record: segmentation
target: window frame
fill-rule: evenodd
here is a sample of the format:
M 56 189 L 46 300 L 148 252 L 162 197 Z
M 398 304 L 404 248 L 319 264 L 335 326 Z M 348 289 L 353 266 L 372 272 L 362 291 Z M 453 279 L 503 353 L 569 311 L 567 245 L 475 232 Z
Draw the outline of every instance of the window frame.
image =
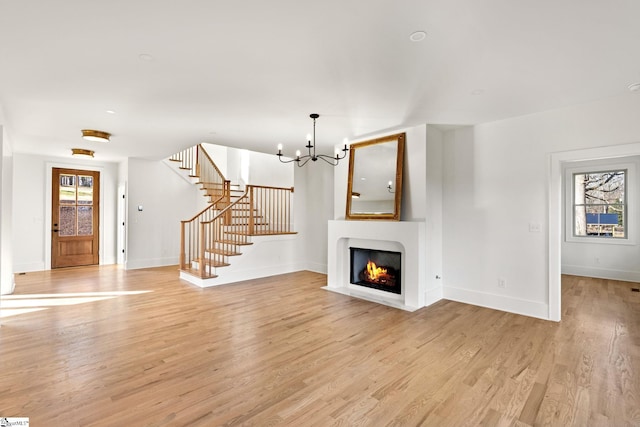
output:
M 572 233 L 573 237 L 580 238 L 591 237 L 599 239 L 610 239 L 623 240 L 628 238 L 628 200 L 627 183 L 629 174 L 627 169 L 619 168 L 613 168 L 605 171 L 596 171 L 574 172 L 572 176 Z M 576 203 L 575 197 L 576 191 L 576 177 L 580 175 L 593 175 L 607 173 L 618 173 L 623 172 L 624 187 L 623 194 L 623 201 L 614 204 L 623 207 L 623 229 L 624 237 L 615 237 L 612 232 L 612 236 L 600 235 L 579 235 L 575 234 L 576 228 L 576 212 L 578 207 L 583 207 L 585 210 L 589 207 L 604 207 L 608 205 L 605 203 L 595 203 L 591 204 L 587 203 Z
M 639 187 L 637 169 L 638 158 L 634 158 L 632 162 L 627 158 L 622 161 L 615 161 L 615 159 L 609 159 L 602 161 L 572 162 L 565 169 L 565 186 L 564 190 L 565 208 L 565 242 L 576 243 L 627 245 L 636 245 L 638 231 L 637 214 L 638 196 Z M 603 173 L 613 171 L 625 171 L 625 200 L 624 204 L 625 212 L 624 224 L 625 230 L 625 237 L 591 236 L 581 236 L 575 235 L 575 175 L 591 173 Z

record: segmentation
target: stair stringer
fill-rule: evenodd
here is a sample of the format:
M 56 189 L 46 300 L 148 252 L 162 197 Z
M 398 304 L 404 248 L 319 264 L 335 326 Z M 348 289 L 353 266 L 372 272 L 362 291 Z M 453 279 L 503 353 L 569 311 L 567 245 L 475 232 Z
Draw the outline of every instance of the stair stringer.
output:
M 250 241 L 254 244 L 240 247 L 241 255 L 234 257 L 233 262 L 228 266 L 220 268 L 220 276 L 208 279 L 204 279 L 192 275 L 184 271 L 180 271 L 180 278 L 199 287 L 204 288 L 287 273 L 304 270 L 303 262 L 290 262 L 297 259 L 298 243 L 298 234 L 251 236 Z

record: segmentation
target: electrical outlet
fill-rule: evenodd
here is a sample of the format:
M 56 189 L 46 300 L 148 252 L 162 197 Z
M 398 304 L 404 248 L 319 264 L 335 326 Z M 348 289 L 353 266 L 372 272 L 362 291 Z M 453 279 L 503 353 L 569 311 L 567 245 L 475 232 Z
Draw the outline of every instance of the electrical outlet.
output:
M 541 231 L 541 224 L 539 223 L 538 223 L 533 222 L 529 223 L 529 232 L 536 233 L 542 232 Z
M 501 288 L 506 288 L 506 280 L 503 278 L 499 278 L 498 281 L 498 287 Z

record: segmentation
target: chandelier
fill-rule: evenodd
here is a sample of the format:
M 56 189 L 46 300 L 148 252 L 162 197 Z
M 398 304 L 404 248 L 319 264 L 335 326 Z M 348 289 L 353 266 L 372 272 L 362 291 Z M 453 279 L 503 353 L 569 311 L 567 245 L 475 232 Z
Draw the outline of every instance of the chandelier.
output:
M 289 163 L 295 161 L 299 167 L 304 166 L 309 160 L 316 161 L 320 159 L 334 166 L 337 166 L 340 160 L 345 158 L 349 150 L 347 146 L 346 139 L 345 140 L 344 148 L 340 149 L 337 148 L 334 156 L 321 154 L 316 154 L 315 130 L 316 126 L 316 119 L 319 118 L 319 114 L 314 113 L 309 115 L 313 120 L 313 138 L 311 135 L 307 135 L 307 143 L 306 147 L 308 151 L 308 155 L 301 156 L 300 150 L 296 151 L 296 158 L 289 160 L 282 160 L 282 151 L 283 145 L 278 143 L 278 151 L 277 155 L 281 163 Z M 340 155 L 340 151 L 342 151 L 342 155 Z

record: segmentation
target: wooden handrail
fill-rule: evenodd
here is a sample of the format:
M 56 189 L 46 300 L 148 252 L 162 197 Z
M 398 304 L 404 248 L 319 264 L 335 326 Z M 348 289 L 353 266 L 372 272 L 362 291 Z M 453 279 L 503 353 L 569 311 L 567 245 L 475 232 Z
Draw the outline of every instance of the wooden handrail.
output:
M 294 191 L 294 187 L 286 187 L 266 186 L 256 185 L 250 184 L 252 185 L 247 185 L 247 187 L 262 188 L 267 189 L 286 190 L 290 191 L 292 194 Z
M 223 201 L 223 200 L 228 201 L 228 195 L 223 195 L 217 199 L 212 202 L 212 204 L 205 208 L 190 219 L 186 220 L 181 220 L 181 223 L 187 223 L 193 221 L 194 221 L 199 217 L 205 214 L 208 210 L 213 209 L 215 210 L 217 205 Z
M 202 146 L 200 143 L 198 146 L 201 150 L 203 154 L 214 168 L 215 170 L 219 175 L 222 179 L 223 181 L 227 181 L 222 173 L 206 151 Z
M 248 187 L 247 189 L 243 195 L 237 200 L 231 203 L 226 207 L 221 210 L 213 219 L 208 221 L 204 221 L 203 224 L 209 224 L 213 222 L 215 220 L 222 217 L 230 211 L 237 205 L 247 196 L 248 192 Z

